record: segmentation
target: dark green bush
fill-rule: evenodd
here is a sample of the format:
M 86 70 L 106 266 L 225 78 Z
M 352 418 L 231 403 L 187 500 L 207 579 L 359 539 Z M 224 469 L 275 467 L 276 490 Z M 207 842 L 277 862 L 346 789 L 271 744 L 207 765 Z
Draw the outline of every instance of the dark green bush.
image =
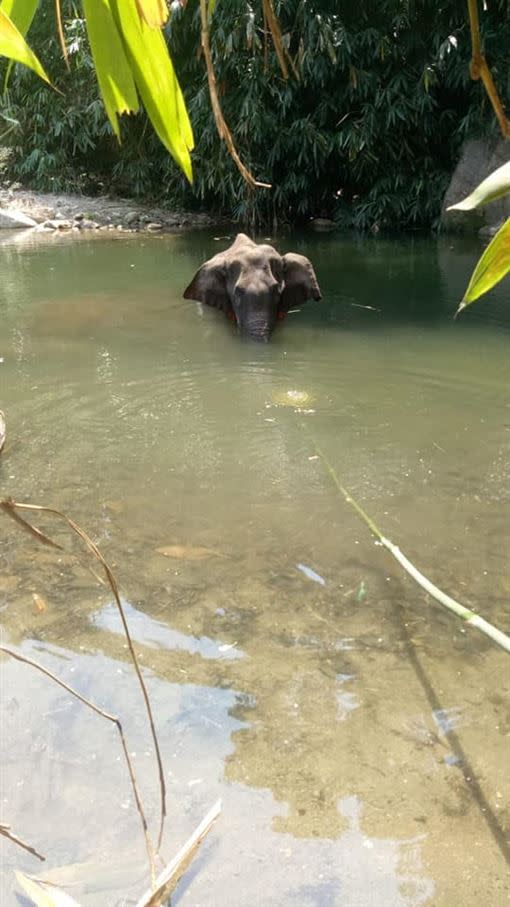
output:
M 65 96 L 55 95 L 18 67 L 11 83 L 7 115 L 20 124 L 10 135 L 16 143 L 10 175 L 38 187 L 84 187 L 92 182 L 126 194 L 149 194 L 172 205 L 220 210 L 246 222 L 302 222 L 315 215 L 331 217 L 347 227 L 391 229 L 433 226 L 463 138 L 495 129 L 494 118 L 481 86 L 469 81 L 470 40 L 465 5 L 456 1 L 359 0 L 358 4 L 326 0 L 281 0 L 275 4 L 285 42 L 300 78 L 282 79 L 270 39 L 264 35 L 261 4 L 237 0 L 218 0 L 212 26 L 213 55 L 223 110 L 242 158 L 257 178 L 272 183 L 273 189 L 253 192 L 246 186 L 217 135 L 209 103 L 204 64 L 199 52 L 198 0 L 189 0 L 186 9 L 174 8 L 166 33 L 191 115 L 197 146 L 194 156 L 195 185 L 190 188 L 141 116 L 124 121 L 122 149 L 117 150 L 97 98 L 97 87 L 79 18 L 67 23 L 67 37 L 73 40 L 73 72 L 65 74 L 48 12 L 29 37 Z M 510 29 L 506 0 L 493 0 L 481 19 L 487 56 L 502 96 L 507 92 Z

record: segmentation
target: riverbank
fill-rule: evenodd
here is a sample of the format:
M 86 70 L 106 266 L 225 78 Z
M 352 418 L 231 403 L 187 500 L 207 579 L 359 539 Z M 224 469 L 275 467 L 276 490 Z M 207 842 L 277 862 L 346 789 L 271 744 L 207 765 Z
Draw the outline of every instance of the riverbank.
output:
M 188 229 L 206 228 L 225 222 L 225 218 L 197 212 L 178 212 L 130 199 L 103 196 L 93 197 L 80 195 L 44 193 L 18 188 L 2 188 L 0 192 L 0 219 L 6 229 L 17 227 L 13 220 L 20 215 L 18 226 L 31 227 L 40 231 L 118 230 L 128 232 L 172 232 Z M 25 224 L 23 219 L 30 219 Z

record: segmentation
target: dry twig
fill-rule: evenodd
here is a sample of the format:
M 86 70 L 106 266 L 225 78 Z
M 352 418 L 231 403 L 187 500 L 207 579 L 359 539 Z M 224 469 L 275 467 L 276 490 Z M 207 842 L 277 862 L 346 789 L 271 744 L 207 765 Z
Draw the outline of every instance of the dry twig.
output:
M 33 667 L 48 677 L 97 714 L 115 725 L 119 734 L 133 790 L 138 811 L 141 819 L 151 870 L 151 876 L 154 880 L 155 872 L 155 865 L 154 850 L 148 830 L 148 826 L 141 799 L 133 766 L 120 720 L 118 717 L 110 714 L 85 697 L 41 664 L 1 644 L 0 651 L 20 662 Z M 41 860 L 46 859 L 33 851 Z M 22 845 L 31 850 L 28 846 Z
M 219 100 L 215 75 L 212 60 L 209 38 L 209 28 L 208 21 L 207 0 L 200 0 L 201 24 L 201 42 L 206 65 L 211 104 L 219 136 L 224 141 L 231 156 L 239 171 L 250 188 L 271 188 L 271 184 L 257 181 L 241 160 L 235 146 L 231 132 L 223 116 Z
M 472 80 L 482 80 L 485 89 L 499 123 L 502 134 L 506 139 L 510 138 L 510 123 L 506 116 L 505 112 L 489 68 L 482 50 L 479 23 L 477 0 L 467 0 L 469 16 L 472 47 L 472 57 L 470 65 L 470 75 Z
M 160 815 L 160 824 L 156 850 L 160 849 L 166 812 L 166 790 L 161 753 L 149 697 L 132 641 L 127 621 L 121 601 L 118 585 L 115 576 L 97 546 L 81 527 L 59 510 L 43 506 L 19 503 L 9 499 L 0 501 L 0 507 L 40 541 L 62 550 L 62 546 L 53 541 L 36 527 L 22 517 L 17 511 L 22 510 L 50 514 L 63 520 L 78 536 L 88 549 L 101 564 L 115 599 L 123 627 L 131 657 L 141 689 L 147 713 L 157 760 L 160 789 L 161 810 Z
M 146 892 L 137 903 L 136 907 L 160 907 L 167 899 L 191 860 L 200 844 L 221 812 L 221 800 L 218 800 L 180 850 L 156 880 L 154 890 Z
M 61 46 L 63 58 L 68 71 L 70 70 L 70 66 L 67 48 L 66 46 L 61 13 L 60 0 L 55 0 L 55 8 L 57 27 L 60 45 Z
M 0 835 L 4 836 L 42 861 L 45 861 L 46 858 L 40 854 L 37 850 L 14 834 L 11 830 L 9 825 L 4 823 L 0 823 Z

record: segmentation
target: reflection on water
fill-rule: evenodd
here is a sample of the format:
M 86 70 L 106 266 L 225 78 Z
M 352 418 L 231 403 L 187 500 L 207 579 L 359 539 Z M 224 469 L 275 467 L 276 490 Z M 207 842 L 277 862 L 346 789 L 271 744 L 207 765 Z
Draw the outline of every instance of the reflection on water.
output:
M 8 416 L 9 440 L 0 464 L 2 494 L 60 507 L 90 531 L 121 580 L 130 627 L 154 704 L 170 788 L 165 857 L 176 850 L 218 795 L 223 798 L 224 814 L 174 895 L 173 903 L 312 907 L 444 907 L 507 903 L 509 718 L 507 657 L 431 603 L 405 578 L 336 494 L 312 443 L 325 449 L 340 477 L 395 542 L 441 587 L 508 630 L 510 469 L 509 338 L 505 288 L 454 324 L 450 321 L 478 249 L 457 242 L 358 242 L 331 237 L 280 241 L 313 259 L 325 299 L 288 318 L 267 347 L 240 343 L 223 317 L 180 299 L 190 274 L 221 245 L 204 235 L 4 244 L 0 247 L 0 406 Z M 110 728 L 36 673 L 19 664 L 1 662 L 2 726 L 1 818 L 46 853 L 56 875 L 85 907 L 132 903 L 146 883 L 143 844 L 117 742 Z M 122 715 L 150 816 L 158 809 L 153 759 L 146 720 L 111 596 L 67 553 L 38 546 L 3 517 L 0 555 L 2 639 L 34 656 L 104 708 Z M 30 857 L 2 842 L 1 903 L 15 904 L 12 867 L 38 872 Z M 200 559 L 189 554 L 203 547 L 223 556 Z M 170 548 L 178 557 L 162 558 L 160 548 Z
M 197 653 L 205 659 L 216 659 L 221 658 L 234 659 L 243 657 L 244 653 L 235 648 L 232 644 L 222 644 L 205 636 L 198 638 L 184 634 L 172 629 L 160 621 L 153 620 L 145 614 L 132 607 L 128 602 L 123 601 L 123 608 L 129 627 L 132 639 L 145 645 L 172 650 L 182 650 L 192 654 Z M 92 615 L 91 619 L 95 626 L 107 631 L 119 633 L 123 632 L 118 611 L 116 604 L 109 604 L 98 613 Z

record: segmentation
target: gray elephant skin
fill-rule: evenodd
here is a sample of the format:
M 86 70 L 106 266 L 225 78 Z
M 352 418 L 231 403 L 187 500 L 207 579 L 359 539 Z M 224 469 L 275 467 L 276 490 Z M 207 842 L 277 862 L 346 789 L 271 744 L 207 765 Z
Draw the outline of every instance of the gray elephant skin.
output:
M 312 264 L 305 256 L 293 253 L 281 255 L 270 245 L 258 244 L 241 232 L 230 247 L 214 256 L 202 265 L 185 291 L 184 298 L 195 300 L 222 310 L 230 319 L 236 323 L 241 334 L 258 341 L 268 342 L 278 320 L 284 318 L 289 310 L 311 299 L 321 300 L 321 293 Z

